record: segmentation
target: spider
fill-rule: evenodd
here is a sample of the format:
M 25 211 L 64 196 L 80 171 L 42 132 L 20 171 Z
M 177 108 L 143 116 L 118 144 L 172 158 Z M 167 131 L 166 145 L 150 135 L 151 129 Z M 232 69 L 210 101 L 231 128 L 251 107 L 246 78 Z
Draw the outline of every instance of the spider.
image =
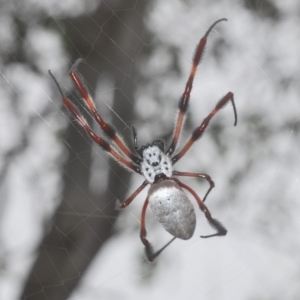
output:
M 210 113 L 194 131 L 189 139 L 180 151 L 174 155 L 183 127 L 195 73 L 202 57 L 208 36 L 216 24 L 227 19 L 223 18 L 213 23 L 202 38 L 196 48 L 191 71 L 184 91 L 179 101 L 174 130 L 170 146 L 165 150 L 164 140 L 159 139 L 140 147 L 138 146 L 136 129 L 132 126 L 133 142 L 135 154 L 131 151 L 121 137 L 111 125 L 105 122 L 97 110 L 82 77 L 77 70 L 78 65 L 83 59 L 78 59 L 69 71 L 69 75 L 81 95 L 84 102 L 96 121 L 107 136 L 111 139 L 111 144 L 96 134 L 77 109 L 64 94 L 58 82 L 49 69 L 49 73 L 53 79 L 61 95 L 64 104 L 84 129 L 89 137 L 122 166 L 145 177 L 145 181 L 134 191 L 135 192 L 122 203 L 117 202 L 117 208 L 122 209 L 128 206 L 141 191 L 149 184 L 150 188 L 142 209 L 141 218 L 140 238 L 145 247 L 145 251 L 148 261 L 152 262 L 157 256 L 177 238 L 185 240 L 192 238 L 196 224 L 196 218 L 193 206 L 183 189 L 187 190 L 196 200 L 210 225 L 217 231 L 213 234 L 200 236 L 204 238 L 227 235 L 227 230 L 220 222 L 212 217 L 210 212 L 204 202 L 215 185 L 211 178 L 208 174 L 200 173 L 182 172 L 173 170 L 173 166 L 184 156 L 194 143 L 201 137 L 214 115 L 230 101 L 233 105 L 234 117 L 234 127 L 237 123 L 237 115 L 233 93 L 229 92 L 221 99 Z M 173 237 L 169 242 L 157 251 L 154 251 L 147 237 L 145 221 L 148 204 L 150 205 L 155 217 Z M 206 180 L 210 186 L 202 201 L 194 190 L 176 178 L 177 176 L 200 178 Z

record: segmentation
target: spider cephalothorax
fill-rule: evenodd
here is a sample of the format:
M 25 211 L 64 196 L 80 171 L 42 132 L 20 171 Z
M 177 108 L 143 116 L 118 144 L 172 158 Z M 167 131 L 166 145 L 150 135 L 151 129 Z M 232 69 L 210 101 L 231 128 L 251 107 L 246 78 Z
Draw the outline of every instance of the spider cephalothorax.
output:
M 142 158 L 141 167 L 141 171 L 144 176 L 148 182 L 153 183 L 155 179 L 156 175 L 163 174 L 164 174 L 168 177 L 172 177 L 172 165 L 169 157 L 155 144 L 151 144 L 144 147 L 141 153 Z
M 95 133 L 69 99 L 65 97 L 57 81 L 50 71 L 49 72 L 58 87 L 66 107 L 73 115 L 91 138 L 113 158 L 126 168 L 144 176 L 145 180 L 142 184 L 131 196 L 121 203 L 118 203 L 117 208 L 122 209 L 128 206 L 139 193 L 149 184 L 151 185 L 142 209 L 140 237 L 144 245 L 148 260 L 153 261 L 175 238 L 188 239 L 193 235 L 196 224 L 196 219 L 193 205 L 183 190 L 186 190 L 194 197 L 209 223 L 216 231 L 216 233 L 200 237 L 205 238 L 226 235 L 227 231 L 221 223 L 212 217 L 204 202 L 215 184 L 208 174 L 175 171 L 173 167 L 186 153 L 194 143 L 201 137 L 214 115 L 230 101 L 233 106 L 235 121 L 233 125 L 237 125 L 237 115 L 234 100 L 233 93 L 229 92 L 221 99 L 210 113 L 194 131 L 189 139 L 178 153 L 174 156 L 182 130 L 195 74 L 203 54 L 208 35 L 216 24 L 227 19 L 220 19 L 211 25 L 196 47 L 192 68 L 184 91 L 179 101 L 178 110 L 172 140 L 167 151 L 164 150 L 164 144 L 163 140 L 157 140 L 140 148 L 137 145 L 137 135 L 133 126 L 133 134 L 134 146 L 137 156 L 132 152 L 112 126 L 104 121 L 98 112 L 83 80 L 77 70 L 78 65 L 81 59 L 77 60 L 69 72 L 70 76 L 95 120 L 107 136 L 111 139 L 111 144 Z M 145 219 L 148 203 L 156 218 L 173 237 L 168 243 L 159 250 L 155 252 L 147 239 Z M 205 179 L 210 186 L 202 201 L 194 190 L 176 178 L 179 176 L 192 177 Z

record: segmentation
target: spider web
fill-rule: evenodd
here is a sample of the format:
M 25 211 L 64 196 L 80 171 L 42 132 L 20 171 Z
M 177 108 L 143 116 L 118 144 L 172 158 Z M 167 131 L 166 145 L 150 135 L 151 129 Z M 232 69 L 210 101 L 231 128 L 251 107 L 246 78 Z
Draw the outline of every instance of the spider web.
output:
M 233 114 L 230 106 L 225 107 L 214 119 L 203 137 L 176 166 L 176 170 L 209 173 L 216 185 L 206 202 L 213 216 L 222 222 L 228 230 L 227 237 L 203 240 L 198 237 L 212 231 L 202 214 L 197 208 L 197 228 L 193 238 L 187 241 L 176 241 L 152 264 L 146 263 L 139 235 L 140 210 L 147 191 L 142 192 L 118 218 L 114 228 L 115 235 L 106 242 L 92 262 L 85 274 L 76 274 L 81 280 L 69 299 L 256 299 L 296 299 L 300 296 L 298 263 L 300 225 L 297 217 L 300 212 L 299 199 L 300 185 L 299 126 L 300 122 L 299 89 L 299 1 L 244 1 L 235 3 L 226 1 L 157 1 L 152 3 L 143 17 L 150 37 L 142 41 L 144 54 L 129 58 L 132 67 L 138 68 L 142 79 L 136 80 L 130 67 L 124 77 L 137 82 L 135 105 L 130 98 L 126 103 L 136 115 L 128 120 L 121 117 L 121 112 L 114 108 L 113 95 L 121 89 L 115 86 L 114 78 L 87 62 L 92 55 L 99 55 L 116 69 L 120 67 L 120 61 L 111 61 L 108 53 L 100 53 L 97 41 L 85 36 L 87 52 L 74 41 L 63 25 L 81 16 L 88 18 L 90 29 L 103 34 L 105 23 L 99 26 L 92 13 L 102 5 L 126 26 L 121 14 L 129 10 L 139 13 L 138 8 L 139 1 L 124 7 L 113 6 L 110 1 L 47 1 L 42 2 L 28 1 L 3 3 L 0 20 L 1 82 L 0 180 L 1 185 L 0 280 L 0 299 L 19 299 L 31 268 L 38 254 L 36 250 L 46 232 L 50 231 L 54 221 L 50 219 L 61 202 L 63 189 L 62 182 L 64 171 L 62 165 L 84 161 L 87 150 L 78 151 L 73 161 L 68 160 L 68 150 L 72 147 L 63 133 L 72 119 L 64 109 L 47 72 L 50 68 L 58 78 L 66 94 L 73 93 L 67 71 L 74 62 L 63 45 L 67 44 L 86 61 L 80 68 L 88 71 L 87 87 L 94 78 L 99 78 L 90 92 L 95 96 L 96 104 L 106 121 L 118 119 L 117 130 L 129 140 L 131 124 L 138 128 L 140 145 L 160 137 L 169 139 L 173 124 L 178 100 L 183 91 L 191 65 L 193 51 L 198 40 L 215 20 L 226 16 L 229 21 L 220 23 L 210 35 L 204 58 L 195 77 L 188 117 L 180 145 L 209 113 L 219 99 L 229 91 L 234 92 L 238 113 L 238 127 L 233 127 Z M 90 188 L 96 196 L 99 190 L 107 190 L 111 203 L 115 202 L 116 191 L 108 188 L 108 174 L 111 166 L 105 153 L 93 145 L 92 165 L 87 167 Z M 147 228 L 149 239 L 157 249 L 171 238 L 148 213 Z M 84 230 L 89 217 L 115 220 L 115 216 L 103 215 L 104 209 L 89 199 L 94 208 L 89 214 L 71 207 L 79 221 L 76 226 Z M 128 191 L 123 200 L 141 184 L 143 178 L 135 174 L 128 183 L 120 176 Z M 194 180 L 184 180 L 202 197 L 208 185 Z M 25 299 L 45 299 L 45 290 L 50 287 L 41 281 L 40 290 Z M 80 128 L 75 127 L 76 133 L 86 142 L 91 143 Z M 82 36 L 85 31 L 78 22 L 72 28 Z M 107 37 L 120 51 L 124 50 L 108 33 Z M 64 286 L 65 281 L 58 276 L 57 285 Z M 29 28 L 26 34 L 21 30 L 24 23 Z M 62 250 L 69 251 L 67 246 L 62 246 Z

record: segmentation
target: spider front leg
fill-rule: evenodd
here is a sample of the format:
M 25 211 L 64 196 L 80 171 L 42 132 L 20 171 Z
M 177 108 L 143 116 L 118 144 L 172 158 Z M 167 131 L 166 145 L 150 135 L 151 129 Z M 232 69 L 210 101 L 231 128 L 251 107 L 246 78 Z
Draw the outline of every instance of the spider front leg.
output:
M 171 160 L 173 165 L 180 159 L 181 159 L 194 143 L 196 141 L 201 137 L 208 125 L 211 120 L 217 112 L 221 109 L 230 101 L 231 101 L 233 107 L 234 113 L 234 126 L 236 126 L 237 122 L 237 114 L 234 100 L 234 96 L 232 92 L 228 92 L 217 104 L 213 110 L 211 112 L 202 122 L 200 126 L 195 129 L 191 137 L 185 145 L 177 155 L 173 156 Z
M 216 236 L 223 236 L 227 234 L 227 231 L 223 225 L 217 220 L 213 218 L 212 217 L 207 207 L 193 189 L 183 183 L 177 179 L 173 178 L 174 181 L 181 187 L 187 190 L 193 195 L 196 200 L 198 204 L 200 209 L 204 212 L 205 216 L 209 223 L 213 228 L 217 230 L 217 233 L 209 235 L 203 236 L 199 236 L 202 238 L 208 238 Z
M 193 63 L 188 80 L 187 79 L 186 86 L 184 92 L 181 97 L 178 106 L 178 112 L 176 118 L 172 141 L 166 153 L 169 157 L 173 154 L 176 149 L 183 126 L 187 110 L 193 83 L 197 68 L 200 62 L 203 55 L 207 40 L 208 37 L 215 25 L 222 21 L 227 21 L 227 18 L 222 18 L 213 23 L 209 28 L 205 34 L 200 40 L 199 44 L 197 45 L 193 60 Z
M 76 119 L 80 125 L 86 132 L 89 137 L 95 142 L 114 159 L 118 162 L 124 167 L 139 174 L 141 174 L 140 168 L 131 161 L 124 157 L 117 149 L 112 146 L 105 140 L 96 134 L 93 130 L 89 125 L 85 119 L 79 112 L 69 99 L 65 97 L 61 88 L 53 74 L 52 74 L 50 70 L 48 72 L 53 79 L 62 97 L 64 104 Z
M 147 197 L 144 203 L 142 211 L 141 220 L 141 224 L 140 237 L 142 242 L 145 246 L 145 251 L 147 258 L 149 262 L 153 262 L 156 257 L 166 248 L 177 238 L 175 237 L 173 238 L 165 245 L 159 250 L 155 252 L 154 251 L 152 246 L 146 237 L 147 234 L 145 221 L 146 219 L 146 212 L 149 201 L 148 202 L 148 197 Z
M 202 178 L 209 182 L 210 187 L 206 193 L 202 201 L 202 202 L 206 202 L 205 201 L 208 195 L 215 186 L 215 185 L 211 178 L 208 174 L 200 173 L 182 172 L 177 171 L 173 171 L 173 175 L 178 176 L 184 176 L 198 178 Z
M 106 123 L 99 113 L 92 98 L 86 85 L 84 79 L 80 74 L 77 69 L 79 64 L 84 60 L 82 59 L 77 59 L 77 60 L 70 69 L 69 74 L 75 86 L 81 95 L 84 102 L 92 114 L 95 120 L 99 125 L 103 131 L 112 141 L 116 146 L 118 150 L 136 164 L 140 164 L 140 159 L 135 155 L 133 154 L 117 131 L 110 124 Z

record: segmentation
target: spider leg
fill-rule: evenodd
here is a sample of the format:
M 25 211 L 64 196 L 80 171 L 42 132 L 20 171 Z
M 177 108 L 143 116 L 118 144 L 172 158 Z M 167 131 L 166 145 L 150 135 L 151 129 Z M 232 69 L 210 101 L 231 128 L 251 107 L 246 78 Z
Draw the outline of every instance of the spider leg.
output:
M 126 156 L 132 161 L 137 164 L 139 164 L 140 160 L 137 156 L 133 154 L 117 132 L 110 124 L 106 123 L 100 115 L 97 110 L 94 102 L 91 96 L 85 83 L 83 78 L 77 70 L 78 64 L 84 60 L 82 59 L 76 59 L 78 60 L 74 63 L 69 72 L 69 76 L 70 76 L 77 89 L 81 95 L 87 107 L 91 112 L 94 118 L 106 135 L 110 137 L 115 145 L 116 145 L 118 150 Z
M 116 208 L 119 210 L 124 208 L 128 206 L 141 191 L 146 187 L 149 183 L 146 179 L 139 188 L 129 197 L 123 202 L 121 203 L 118 199 L 117 203 Z
M 173 165 L 180 159 L 181 159 L 193 144 L 196 140 L 200 138 L 204 132 L 210 121 L 216 113 L 228 103 L 228 101 L 231 101 L 233 106 L 235 120 L 234 125 L 235 127 L 237 123 L 237 114 L 235 105 L 234 101 L 234 97 L 233 93 L 229 92 L 217 103 L 215 107 L 211 112 L 202 122 L 200 126 L 195 129 L 191 137 L 185 145 L 178 154 L 172 157 L 171 160 Z
M 198 178 L 202 178 L 206 180 L 209 183 L 210 187 L 206 193 L 202 201 L 202 202 L 206 202 L 205 201 L 208 195 L 215 186 L 214 182 L 208 174 L 200 173 L 182 172 L 177 171 L 173 171 L 173 175 L 176 176 L 184 176 Z
M 79 123 L 85 130 L 89 136 L 113 158 L 118 162 L 124 167 L 135 172 L 140 174 L 140 168 L 137 166 L 132 162 L 128 160 L 122 155 L 104 139 L 96 135 L 85 119 L 82 116 L 68 98 L 65 97 L 56 79 L 49 69 L 49 74 L 53 79 L 56 84 L 63 99 L 64 104 L 77 120 Z
M 153 262 L 156 257 L 166 248 L 177 238 L 175 237 L 174 237 L 165 245 L 159 250 L 155 252 L 154 251 L 152 246 L 146 237 L 147 234 L 145 222 L 146 214 L 147 207 L 149 202 L 147 196 L 147 198 L 144 203 L 142 211 L 141 220 L 141 226 L 140 237 L 142 242 L 145 246 L 145 251 L 147 258 L 149 262 Z
M 203 238 L 207 238 L 217 236 L 223 236 L 227 234 L 227 231 L 223 225 L 217 220 L 213 218 L 212 217 L 207 207 L 193 189 L 178 180 L 179 179 L 172 178 L 179 186 L 187 190 L 193 195 L 196 200 L 198 204 L 200 209 L 204 212 L 206 218 L 211 226 L 215 229 L 216 229 L 217 233 L 209 235 L 204 236 L 200 236 Z
M 200 40 L 199 44 L 197 45 L 196 50 L 194 55 L 192 68 L 188 79 L 186 85 L 183 95 L 182 95 L 178 105 L 178 112 L 176 118 L 175 126 L 173 134 L 173 138 L 169 148 L 166 153 L 170 157 L 174 152 L 177 146 L 179 139 L 183 126 L 186 113 L 192 88 L 194 77 L 198 66 L 201 60 L 207 40 L 208 36 L 216 24 L 222 21 L 228 21 L 224 18 L 218 20 L 212 24 L 205 34 Z
M 139 152 L 139 148 L 137 142 L 137 134 L 136 130 L 134 126 L 132 126 L 133 141 L 135 150 L 138 155 L 140 156 Z

